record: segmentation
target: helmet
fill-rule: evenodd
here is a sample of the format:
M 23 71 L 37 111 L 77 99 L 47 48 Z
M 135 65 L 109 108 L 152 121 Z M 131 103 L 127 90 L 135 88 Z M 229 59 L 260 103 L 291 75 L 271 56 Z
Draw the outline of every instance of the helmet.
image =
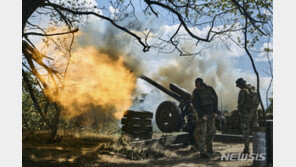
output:
M 198 78 L 195 80 L 195 84 L 196 82 L 200 82 L 202 85 L 204 83 L 202 78 Z
M 242 78 L 240 78 L 236 80 L 236 87 L 240 87 L 238 86 L 243 85 L 247 82 Z

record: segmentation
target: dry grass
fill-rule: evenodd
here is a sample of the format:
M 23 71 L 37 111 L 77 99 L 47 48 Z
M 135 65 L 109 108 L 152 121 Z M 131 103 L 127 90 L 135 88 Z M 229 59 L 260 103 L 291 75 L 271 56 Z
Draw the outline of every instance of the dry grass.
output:
M 60 143 L 47 143 L 48 135 L 47 133 L 39 133 L 34 135 L 36 140 L 23 141 L 23 167 L 46 166 L 78 166 L 124 166 L 170 166 L 250 166 L 253 161 L 242 161 L 220 162 L 220 153 L 227 152 L 242 152 L 243 144 L 234 144 L 214 143 L 214 149 L 219 153 L 213 156 L 208 160 L 201 159 L 199 154 L 195 149 L 190 146 L 176 145 L 167 147 L 163 147 L 156 145 L 152 147 L 131 147 L 127 138 L 120 138 L 112 136 L 101 135 L 88 133 L 83 135 L 72 137 L 64 137 Z
M 23 142 L 23 166 L 65 166 L 63 165 L 70 166 L 84 166 L 85 161 L 89 161 L 96 160 L 98 155 L 93 151 L 99 145 L 103 143 L 109 143 L 113 141 L 114 137 L 107 136 L 101 135 L 91 135 L 91 134 L 83 136 L 75 137 L 65 137 L 58 143 L 48 143 L 49 133 L 44 132 L 33 135 L 35 137 Z
M 97 150 L 99 154 L 113 155 L 115 154 L 118 156 L 131 160 L 135 160 L 152 159 L 156 159 L 164 157 L 164 153 L 156 148 L 157 147 L 148 146 L 150 147 L 134 147 L 130 145 L 130 141 L 128 137 L 123 137 L 121 136 L 113 143 L 102 144 Z

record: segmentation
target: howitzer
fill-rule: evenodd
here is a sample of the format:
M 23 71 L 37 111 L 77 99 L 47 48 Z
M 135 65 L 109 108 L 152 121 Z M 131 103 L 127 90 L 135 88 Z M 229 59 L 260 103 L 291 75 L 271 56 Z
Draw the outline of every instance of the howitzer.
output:
M 138 78 L 140 78 L 146 81 L 160 90 L 179 102 L 179 105 L 172 101 L 165 101 L 160 104 L 157 109 L 155 117 L 157 126 L 161 131 L 166 133 L 177 132 L 181 130 L 181 129 L 186 132 L 193 132 L 194 128 L 195 128 L 194 121 L 196 118 L 196 114 L 194 110 L 191 105 L 191 93 L 184 89 L 173 83 L 170 84 L 170 90 L 169 90 L 163 86 L 149 78 L 143 75 Z
M 166 133 L 177 132 L 181 130 L 182 128 L 182 131 L 191 133 L 194 131 L 196 124 L 196 113 L 192 106 L 191 93 L 177 85 L 178 84 L 171 83 L 169 86 L 170 90 L 169 90 L 163 86 L 149 78 L 143 75 L 142 75 L 138 78 L 140 78 L 146 81 L 160 90 L 179 102 L 179 105 L 172 101 L 165 101 L 160 104 L 157 108 L 155 117 L 157 126 L 161 131 Z M 221 117 L 223 120 L 222 114 L 219 114 L 217 119 L 220 121 Z

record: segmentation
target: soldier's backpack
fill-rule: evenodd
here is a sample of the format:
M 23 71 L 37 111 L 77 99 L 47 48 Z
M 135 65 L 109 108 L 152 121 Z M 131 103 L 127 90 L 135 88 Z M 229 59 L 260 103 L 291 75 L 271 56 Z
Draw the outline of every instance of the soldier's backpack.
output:
M 259 97 L 257 92 L 253 86 L 249 85 L 247 85 L 246 92 L 245 104 L 249 106 L 256 107 L 258 107 L 259 103 Z

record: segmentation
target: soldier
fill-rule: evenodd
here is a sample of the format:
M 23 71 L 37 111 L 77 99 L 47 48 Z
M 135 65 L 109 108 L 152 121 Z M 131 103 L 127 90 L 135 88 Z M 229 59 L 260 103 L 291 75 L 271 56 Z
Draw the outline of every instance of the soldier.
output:
M 243 78 L 239 78 L 236 82 L 236 87 L 238 87 L 241 89 L 239 93 L 238 100 L 238 110 L 240 114 L 241 118 L 241 129 L 243 134 L 244 140 L 244 148 L 243 153 L 248 153 L 249 155 L 249 140 L 250 142 L 249 136 L 251 132 L 251 128 L 258 127 L 259 127 L 257 119 L 258 119 L 257 110 L 259 104 L 259 100 L 257 92 L 255 91 L 255 87 L 246 84 L 246 82 Z
M 203 158 L 208 158 L 208 154 L 212 154 L 213 152 L 212 146 L 213 138 L 216 132 L 215 123 L 215 118 L 217 118 L 217 111 L 218 101 L 217 96 L 214 89 L 211 87 L 205 84 L 201 78 L 196 78 L 195 83 L 196 89 L 194 89 L 192 97 L 192 103 L 197 113 L 197 125 L 194 131 L 194 137 L 197 144 L 200 150 L 201 156 Z M 205 151 L 205 144 L 206 146 L 207 151 Z

